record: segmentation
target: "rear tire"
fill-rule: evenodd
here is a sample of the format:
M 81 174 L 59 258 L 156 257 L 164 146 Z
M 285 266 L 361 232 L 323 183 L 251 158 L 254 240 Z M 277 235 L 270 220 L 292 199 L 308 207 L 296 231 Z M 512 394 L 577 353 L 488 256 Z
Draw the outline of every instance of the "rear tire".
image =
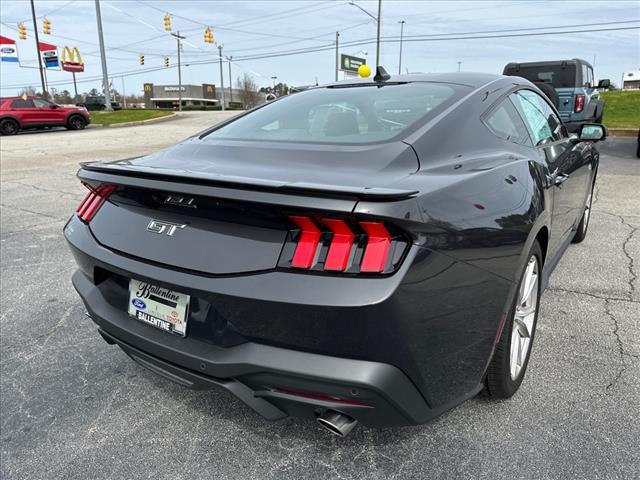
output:
M 70 130 L 80 130 L 85 128 L 86 126 L 86 122 L 84 118 L 82 116 L 78 115 L 73 115 L 68 119 L 67 124 L 67 128 Z
M 592 203 L 593 192 L 595 183 L 595 178 L 594 181 L 587 197 L 582 217 L 575 233 L 572 243 L 581 243 L 586 237 L 588 229 L 591 211 Z
M 13 135 L 17 134 L 20 129 L 18 122 L 12 119 L 4 119 L 0 121 L 0 133 L 3 135 Z
M 518 390 L 524 378 L 528 364 L 534 339 L 538 315 L 541 289 L 542 265 L 542 252 L 538 242 L 534 241 L 519 282 L 515 297 L 486 375 L 484 393 L 489 397 L 499 399 L 509 398 Z
M 558 110 L 559 108 L 559 97 L 554 87 L 548 84 L 544 83 L 534 83 L 547 97 Z

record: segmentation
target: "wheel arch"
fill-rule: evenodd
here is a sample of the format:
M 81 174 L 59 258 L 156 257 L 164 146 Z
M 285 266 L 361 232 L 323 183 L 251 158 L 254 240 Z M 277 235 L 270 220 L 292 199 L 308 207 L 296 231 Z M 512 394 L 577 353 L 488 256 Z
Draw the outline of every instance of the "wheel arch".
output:
M 15 121 L 19 126 L 20 127 L 22 127 L 22 124 L 18 118 L 13 115 L 9 114 L 5 114 L 5 115 L 0 116 L 0 121 L 7 120 L 7 119 Z

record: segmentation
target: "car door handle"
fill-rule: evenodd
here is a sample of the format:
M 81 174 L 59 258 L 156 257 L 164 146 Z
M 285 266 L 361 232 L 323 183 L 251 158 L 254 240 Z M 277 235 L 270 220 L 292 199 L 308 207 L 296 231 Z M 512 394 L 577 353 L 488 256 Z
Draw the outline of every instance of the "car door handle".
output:
M 550 175 L 548 175 L 548 180 L 550 185 L 561 186 L 569 177 L 569 175 L 564 173 L 560 173 L 556 170 Z

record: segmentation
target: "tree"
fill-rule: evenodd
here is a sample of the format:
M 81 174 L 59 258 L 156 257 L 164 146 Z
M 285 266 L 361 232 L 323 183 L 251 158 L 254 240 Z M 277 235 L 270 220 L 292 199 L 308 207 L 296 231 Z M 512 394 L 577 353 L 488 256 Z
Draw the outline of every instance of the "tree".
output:
M 56 103 L 65 104 L 72 104 L 73 100 L 69 91 L 65 89 L 61 92 L 57 92 L 53 94 L 53 98 Z
M 259 103 L 260 96 L 257 90 L 257 86 L 255 82 L 252 77 L 248 73 L 244 73 L 243 77 L 238 77 L 236 84 L 237 88 L 240 92 L 240 99 L 246 109 L 251 108 L 255 106 Z
M 25 95 L 30 96 L 36 96 L 36 92 L 37 93 L 35 88 L 31 86 L 25 86 L 20 90 L 18 95 L 21 96 Z

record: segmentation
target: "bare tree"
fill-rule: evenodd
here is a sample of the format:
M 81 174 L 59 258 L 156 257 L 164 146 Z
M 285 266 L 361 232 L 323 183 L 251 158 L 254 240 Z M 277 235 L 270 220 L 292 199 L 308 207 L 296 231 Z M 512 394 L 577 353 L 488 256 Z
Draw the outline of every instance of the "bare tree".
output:
M 236 83 L 237 87 L 240 91 L 240 97 L 241 101 L 246 109 L 252 108 L 258 104 L 260 100 L 260 95 L 259 95 L 256 83 L 250 75 L 246 73 L 244 73 L 243 77 L 238 77 Z
M 37 93 L 35 88 L 31 86 L 25 86 L 20 90 L 18 95 L 20 96 L 24 95 L 31 96 L 36 96 L 36 92 Z

